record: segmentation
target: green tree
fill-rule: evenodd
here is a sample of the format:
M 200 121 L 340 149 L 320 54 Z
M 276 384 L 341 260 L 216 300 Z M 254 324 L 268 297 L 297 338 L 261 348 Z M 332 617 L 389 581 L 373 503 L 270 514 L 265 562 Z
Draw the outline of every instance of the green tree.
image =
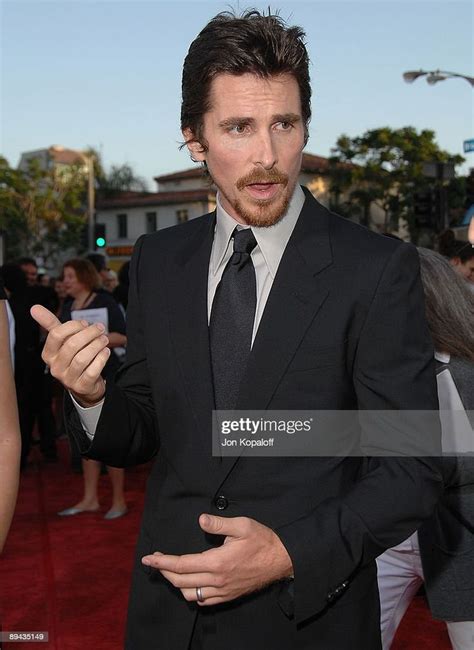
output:
M 96 148 L 90 146 L 84 151 L 85 155 L 93 159 L 96 188 L 99 195 L 108 196 L 121 191 L 133 191 L 146 192 L 148 188 L 145 179 L 137 175 L 129 164 L 113 165 L 107 173 L 102 160 L 102 156 Z
M 0 157 L 0 227 L 6 234 L 6 256 L 8 260 L 24 254 L 42 257 L 46 266 L 55 267 L 62 254 L 69 249 L 79 250 L 81 233 L 87 217 L 85 203 L 86 179 L 82 165 L 71 166 L 61 171 L 57 169 L 42 169 L 38 161 L 32 160 L 26 172 L 11 168 L 5 158 Z
M 147 185 L 145 180 L 138 176 L 137 177 L 129 164 L 124 164 L 119 166 L 115 165 L 111 167 L 110 172 L 106 175 L 105 184 L 100 189 L 106 193 L 112 193 L 120 191 L 130 191 L 147 192 Z
M 84 232 L 87 227 L 87 173 L 83 162 L 63 167 L 58 166 L 44 170 L 37 160 L 31 160 L 27 173 L 10 167 L 6 159 L 0 156 L 0 230 L 6 234 L 6 259 L 13 259 L 25 254 L 43 258 L 46 267 L 56 267 L 67 250 L 76 255 L 85 253 L 84 242 Z M 104 168 L 100 154 L 96 149 L 89 147 L 84 153 L 87 158 L 92 158 L 94 167 L 94 178 L 97 197 L 110 195 L 122 191 L 146 191 L 146 182 L 135 174 L 129 164 L 113 165 L 108 173 Z
M 16 170 L 11 168 L 4 157 L 0 157 L 0 230 L 5 235 L 6 257 L 7 260 L 20 256 L 22 252 L 21 242 L 27 227 L 27 222 L 26 215 L 22 210 L 17 198 L 18 194 L 22 192 L 24 185 L 23 176 Z
M 346 216 L 358 216 L 363 224 L 370 226 L 370 208 L 372 204 L 378 205 L 386 215 L 385 230 L 397 228 L 401 218 L 408 222 L 412 235 L 416 240 L 418 229 L 413 210 L 415 193 L 434 187 L 434 180 L 426 178 L 423 174 L 423 162 L 450 162 L 456 165 L 465 161 L 461 156 L 450 154 L 437 146 L 434 131 L 424 130 L 418 133 L 414 127 L 395 129 L 384 127 L 368 131 L 359 137 L 351 138 L 346 135 L 341 135 L 332 151 L 329 170 L 334 209 L 338 210 Z M 458 195 L 463 184 L 452 182 L 451 194 Z

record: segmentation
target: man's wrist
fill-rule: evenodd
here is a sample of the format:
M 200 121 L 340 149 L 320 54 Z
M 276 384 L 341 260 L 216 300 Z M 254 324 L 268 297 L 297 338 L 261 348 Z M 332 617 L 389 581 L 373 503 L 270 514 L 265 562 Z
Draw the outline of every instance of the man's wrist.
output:
M 80 406 L 83 408 L 92 408 L 102 403 L 104 399 L 105 395 L 105 383 L 103 393 L 96 396 L 91 397 L 79 395 L 73 391 L 69 391 L 71 395 L 78 404 Z
M 292 560 L 288 553 L 286 548 L 277 534 L 273 531 L 275 535 L 275 539 L 278 559 L 278 563 L 281 567 L 281 574 L 280 579 L 286 580 L 294 578 L 294 570 Z

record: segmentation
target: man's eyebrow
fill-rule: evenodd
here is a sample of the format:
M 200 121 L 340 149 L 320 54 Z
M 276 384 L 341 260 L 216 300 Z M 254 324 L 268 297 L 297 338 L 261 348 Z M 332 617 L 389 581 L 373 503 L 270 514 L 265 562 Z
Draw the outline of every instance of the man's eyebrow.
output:
M 226 127 L 251 124 L 255 123 L 254 118 L 248 117 L 229 117 L 219 122 L 219 127 Z
M 277 114 L 272 116 L 272 122 L 284 122 L 295 123 L 299 121 L 301 121 L 301 116 L 297 114 L 293 113 L 285 113 L 283 114 Z
M 251 117 L 236 117 L 227 118 L 219 122 L 219 127 L 225 128 L 228 127 L 242 125 L 251 125 L 255 123 L 255 119 Z M 301 116 L 297 114 L 293 113 L 286 113 L 282 114 L 275 114 L 271 116 L 271 123 L 280 122 L 284 122 L 295 123 L 301 120 Z

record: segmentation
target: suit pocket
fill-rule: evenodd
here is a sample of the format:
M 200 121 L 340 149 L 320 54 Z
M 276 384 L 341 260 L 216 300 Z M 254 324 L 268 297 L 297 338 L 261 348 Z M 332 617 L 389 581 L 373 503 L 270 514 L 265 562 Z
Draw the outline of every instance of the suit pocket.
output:
M 332 366 L 345 364 L 347 351 L 346 340 L 335 345 L 325 346 L 320 346 L 303 343 L 297 350 L 288 368 L 287 372 L 303 371 L 328 367 Z

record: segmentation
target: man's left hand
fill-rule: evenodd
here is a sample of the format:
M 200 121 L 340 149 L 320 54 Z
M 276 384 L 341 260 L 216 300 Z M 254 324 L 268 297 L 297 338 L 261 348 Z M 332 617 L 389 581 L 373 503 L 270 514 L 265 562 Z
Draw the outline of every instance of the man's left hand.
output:
M 260 589 L 275 581 L 289 577 L 293 574 L 292 562 L 284 546 L 274 531 L 253 519 L 245 517 L 226 518 L 206 514 L 202 514 L 199 519 L 200 527 L 207 533 L 225 536 L 224 545 L 200 553 L 179 556 L 164 554 L 157 552 L 142 558 L 143 564 L 159 570 L 168 581 L 180 590 L 187 601 L 194 601 L 203 606 L 214 605 L 230 601 Z M 197 588 L 200 588 L 203 601 L 198 603 Z

